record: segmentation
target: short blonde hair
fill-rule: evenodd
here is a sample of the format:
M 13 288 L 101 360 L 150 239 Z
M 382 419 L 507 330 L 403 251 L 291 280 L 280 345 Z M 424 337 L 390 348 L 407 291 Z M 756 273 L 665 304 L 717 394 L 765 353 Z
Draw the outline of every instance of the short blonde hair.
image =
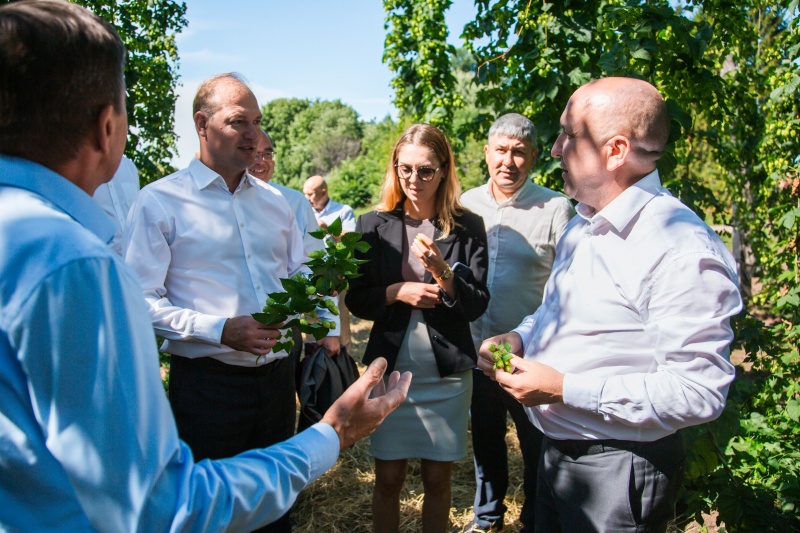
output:
M 459 215 L 464 209 L 460 203 L 461 187 L 457 176 L 453 151 L 445 135 L 437 127 L 427 124 L 422 123 L 410 125 L 401 135 L 394 147 L 391 159 L 386 172 L 380 198 L 380 202 L 376 210 L 385 212 L 392 211 L 406 198 L 397 175 L 395 167 L 397 163 L 399 150 L 404 146 L 409 145 L 423 146 L 430 149 L 441 163 L 441 168 L 445 173 L 437 192 L 435 209 L 439 222 L 439 228 L 442 232 L 442 237 L 446 237 L 456 227 L 455 216 Z

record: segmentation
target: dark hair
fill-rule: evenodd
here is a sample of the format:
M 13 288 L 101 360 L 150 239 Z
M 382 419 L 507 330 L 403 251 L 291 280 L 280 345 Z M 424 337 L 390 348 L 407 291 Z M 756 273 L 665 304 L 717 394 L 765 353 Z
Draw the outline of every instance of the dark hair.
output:
M 110 24 L 81 6 L 62 0 L 24 0 L 0 7 L 0 153 L 32 160 L 48 166 L 60 164 L 74 158 L 96 121 L 102 109 L 111 104 L 117 112 L 125 112 L 124 58 L 125 48 L 116 31 Z

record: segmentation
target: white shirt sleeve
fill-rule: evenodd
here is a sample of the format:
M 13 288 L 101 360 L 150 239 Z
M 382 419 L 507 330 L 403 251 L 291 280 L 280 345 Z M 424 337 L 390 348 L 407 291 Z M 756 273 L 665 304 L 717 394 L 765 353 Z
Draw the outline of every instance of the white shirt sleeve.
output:
M 138 275 L 156 334 L 167 339 L 197 342 L 219 346 L 224 325 L 228 317 L 205 314 L 192 309 L 177 306 L 168 300 L 165 281 L 172 260 L 172 256 L 168 240 L 174 232 L 171 219 L 156 200 L 146 201 L 148 194 L 145 188 L 131 211 L 130 222 L 126 235 L 125 258 L 126 262 Z
M 708 256 L 686 254 L 677 258 L 655 275 L 651 291 L 644 295 L 640 309 L 648 335 L 653 339 L 655 367 L 651 373 L 632 373 L 599 379 L 577 374 L 565 374 L 562 400 L 567 405 L 601 414 L 607 420 L 615 420 L 631 426 L 659 428 L 672 431 L 712 420 L 722 412 L 729 386 L 736 372 L 728 357 L 728 347 L 733 337 L 729 319 L 741 310 L 741 301 L 737 287 L 723 264 Z

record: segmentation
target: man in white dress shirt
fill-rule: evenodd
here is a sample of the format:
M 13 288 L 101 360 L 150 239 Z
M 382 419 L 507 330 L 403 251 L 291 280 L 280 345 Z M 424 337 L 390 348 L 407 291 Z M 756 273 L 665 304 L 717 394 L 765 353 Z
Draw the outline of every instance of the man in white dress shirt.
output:
M 274 188 L 267 188 L 245 171 L 253 165 L 261 133 L 261 113 L 254 95 L 238 74 L 221 74 L 201 83 L 194 100 L 194 121 L 200 144 L 200 155 L 188 167 L 143 188 L 131 214 L 126 241 L 125 259 L 139 275 L 156 333 L 166 339 L 163 350 L 172 354 L 169 397 L 181 437 L 191 447 L 196 459 L 228 457 L 251 448 L 267 446 L 293 436 L 295 423 L 295 394 L 293 364 L 287 353 L 271 351 L 280 333 L 277 326 L 262 325 L 250 315 L 261 310 L 270 292 L 283 291 L 280 280 L 307 269 L 301 233 L 289 204 Z M 288 514 L 269 527 L 269 531 L 291 531 Z
M 322 241 L 309 235 L 309 233 L 319 228 L 313 208 L 303 194 L 299 191 L 272 181 L 275 169 L 274 152 L 274 143 L 266 131 L 262 130 L 262 134 L 259 143 L 254 164 L 248 169 L 249 173 L 263 182 L 276 189 L 282 194 L 294 211 L 296 222 L 299 226 L 303 236 L 304 246 L 306 253 L 323 247 Z
M 557 247 L 556 257 L 540 308 L 511 332 L 483 341 L 478 365 L 526 407 L 532 421 L 545 433 L 536 495 L 536 531 L 663 531 L 674 514 L 674 502 L 682 480 L 685 451 L 678 429 L 711 421 L 721 413 L 735 371 L 729 360 L 729 345 L 733 337 L 730 321 L 742 308 L 733 259 L 721 240 L 702 220 L 661 186 L 656 166 L 669 136 L 669 119 L 663 99 L 655 87 L 644 81 L 626 78 L 604 78 L 580 87 L 571 97 L 561 118 L 562 131 L 552 149 L 553 157 L 560 157 L 566 194 L 578 200 L 577 215 L 568 224 Z M 508 341 L 516 355 L 510 363 L 518 370 L 512 374 L 492 369 L 489 344 Z
M 114 222 L 115 232 L 113 239 L 109 244 L 121 257 L 123 250 L 123 239 L 128 212 L 138 196 L 140 186 L 138 170 L 132 161 L 123 155 L 120 165 L 110 182 L 99 185 L 93 196 L 94 200 L 98 203 Z
M 528 176 L 537 159 L 536 128 L 528 118 L 516 113 L 509 113 L 498 118 L 490 127 L 484 151 L 490 178 L 488 183 L 465 192 L 461 198 L 463 205 L 483 218 L 486 227 L 490 259 L 487 283 L 492 298 L 486 312 L 470 325 L 476 350 L 484 338 L 507 332 L 538 307 L 555 257 L 556 243 L 574 212 L 570 201 L 562 194 L 533 183 Z M 509 485 L 506 414 L 510 414 L 515 426 L 524 462 L 523 487 L 525 498 L 519 518 L 522 533 L 532 532 L 534 527 L 536 481 L 542 434 L 530 421 L 521 404 L 504 392 L 499 385 L 478 370 L 474 374 L 470 413 L 476 484 L 473 522 L 464 529 L 502 531 L 507 508 L 503 502 Z

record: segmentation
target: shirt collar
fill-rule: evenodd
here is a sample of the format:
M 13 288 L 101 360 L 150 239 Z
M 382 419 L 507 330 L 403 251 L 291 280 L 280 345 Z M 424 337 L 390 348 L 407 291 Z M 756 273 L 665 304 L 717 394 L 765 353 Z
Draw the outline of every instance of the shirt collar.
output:
M 625 228 L 650 200 L 663 192 L 658 172 L 654 170 L 626 189 L 599 212 L 595 213 L 589 206 L 581 203 L 577 205 L 576 210 L 581 217 L 589 221 L 595 217 L 601 217 L 610 223 L 618 232 L 622 232 Z
M 90 196 L 76 185 L 60 175 L 37 163 L 24 159 L 0 155 L 0 186 L 8 186 L 23 189 L 34 193 L 43 198 L 78 222 L 93 233 L 104 242 L 109 243 L 115 235 L 114 226 L 110 218 Z
M 493 193 L 493 183 L 490 176 L 486 189 L 488 195 L 495 204 L 502 206 L 507 204 L 512 205 L 516 202 L 519 197 L 533 185 L 533 182 L 528 175 L 523 183 L 512 195 L 509 199 L 498 202 Z
M 215 171 L 208 167 L 197 158 L 193 158 L 189 164 L 188 168 L 199 190 L 206 188 L 219 179 L 223 187 L 228 188 L 223 177 Z M 246 170 L 237 188 L 242 188 L 246 186 L 252 186 L 256 178 L 252 177 Z

